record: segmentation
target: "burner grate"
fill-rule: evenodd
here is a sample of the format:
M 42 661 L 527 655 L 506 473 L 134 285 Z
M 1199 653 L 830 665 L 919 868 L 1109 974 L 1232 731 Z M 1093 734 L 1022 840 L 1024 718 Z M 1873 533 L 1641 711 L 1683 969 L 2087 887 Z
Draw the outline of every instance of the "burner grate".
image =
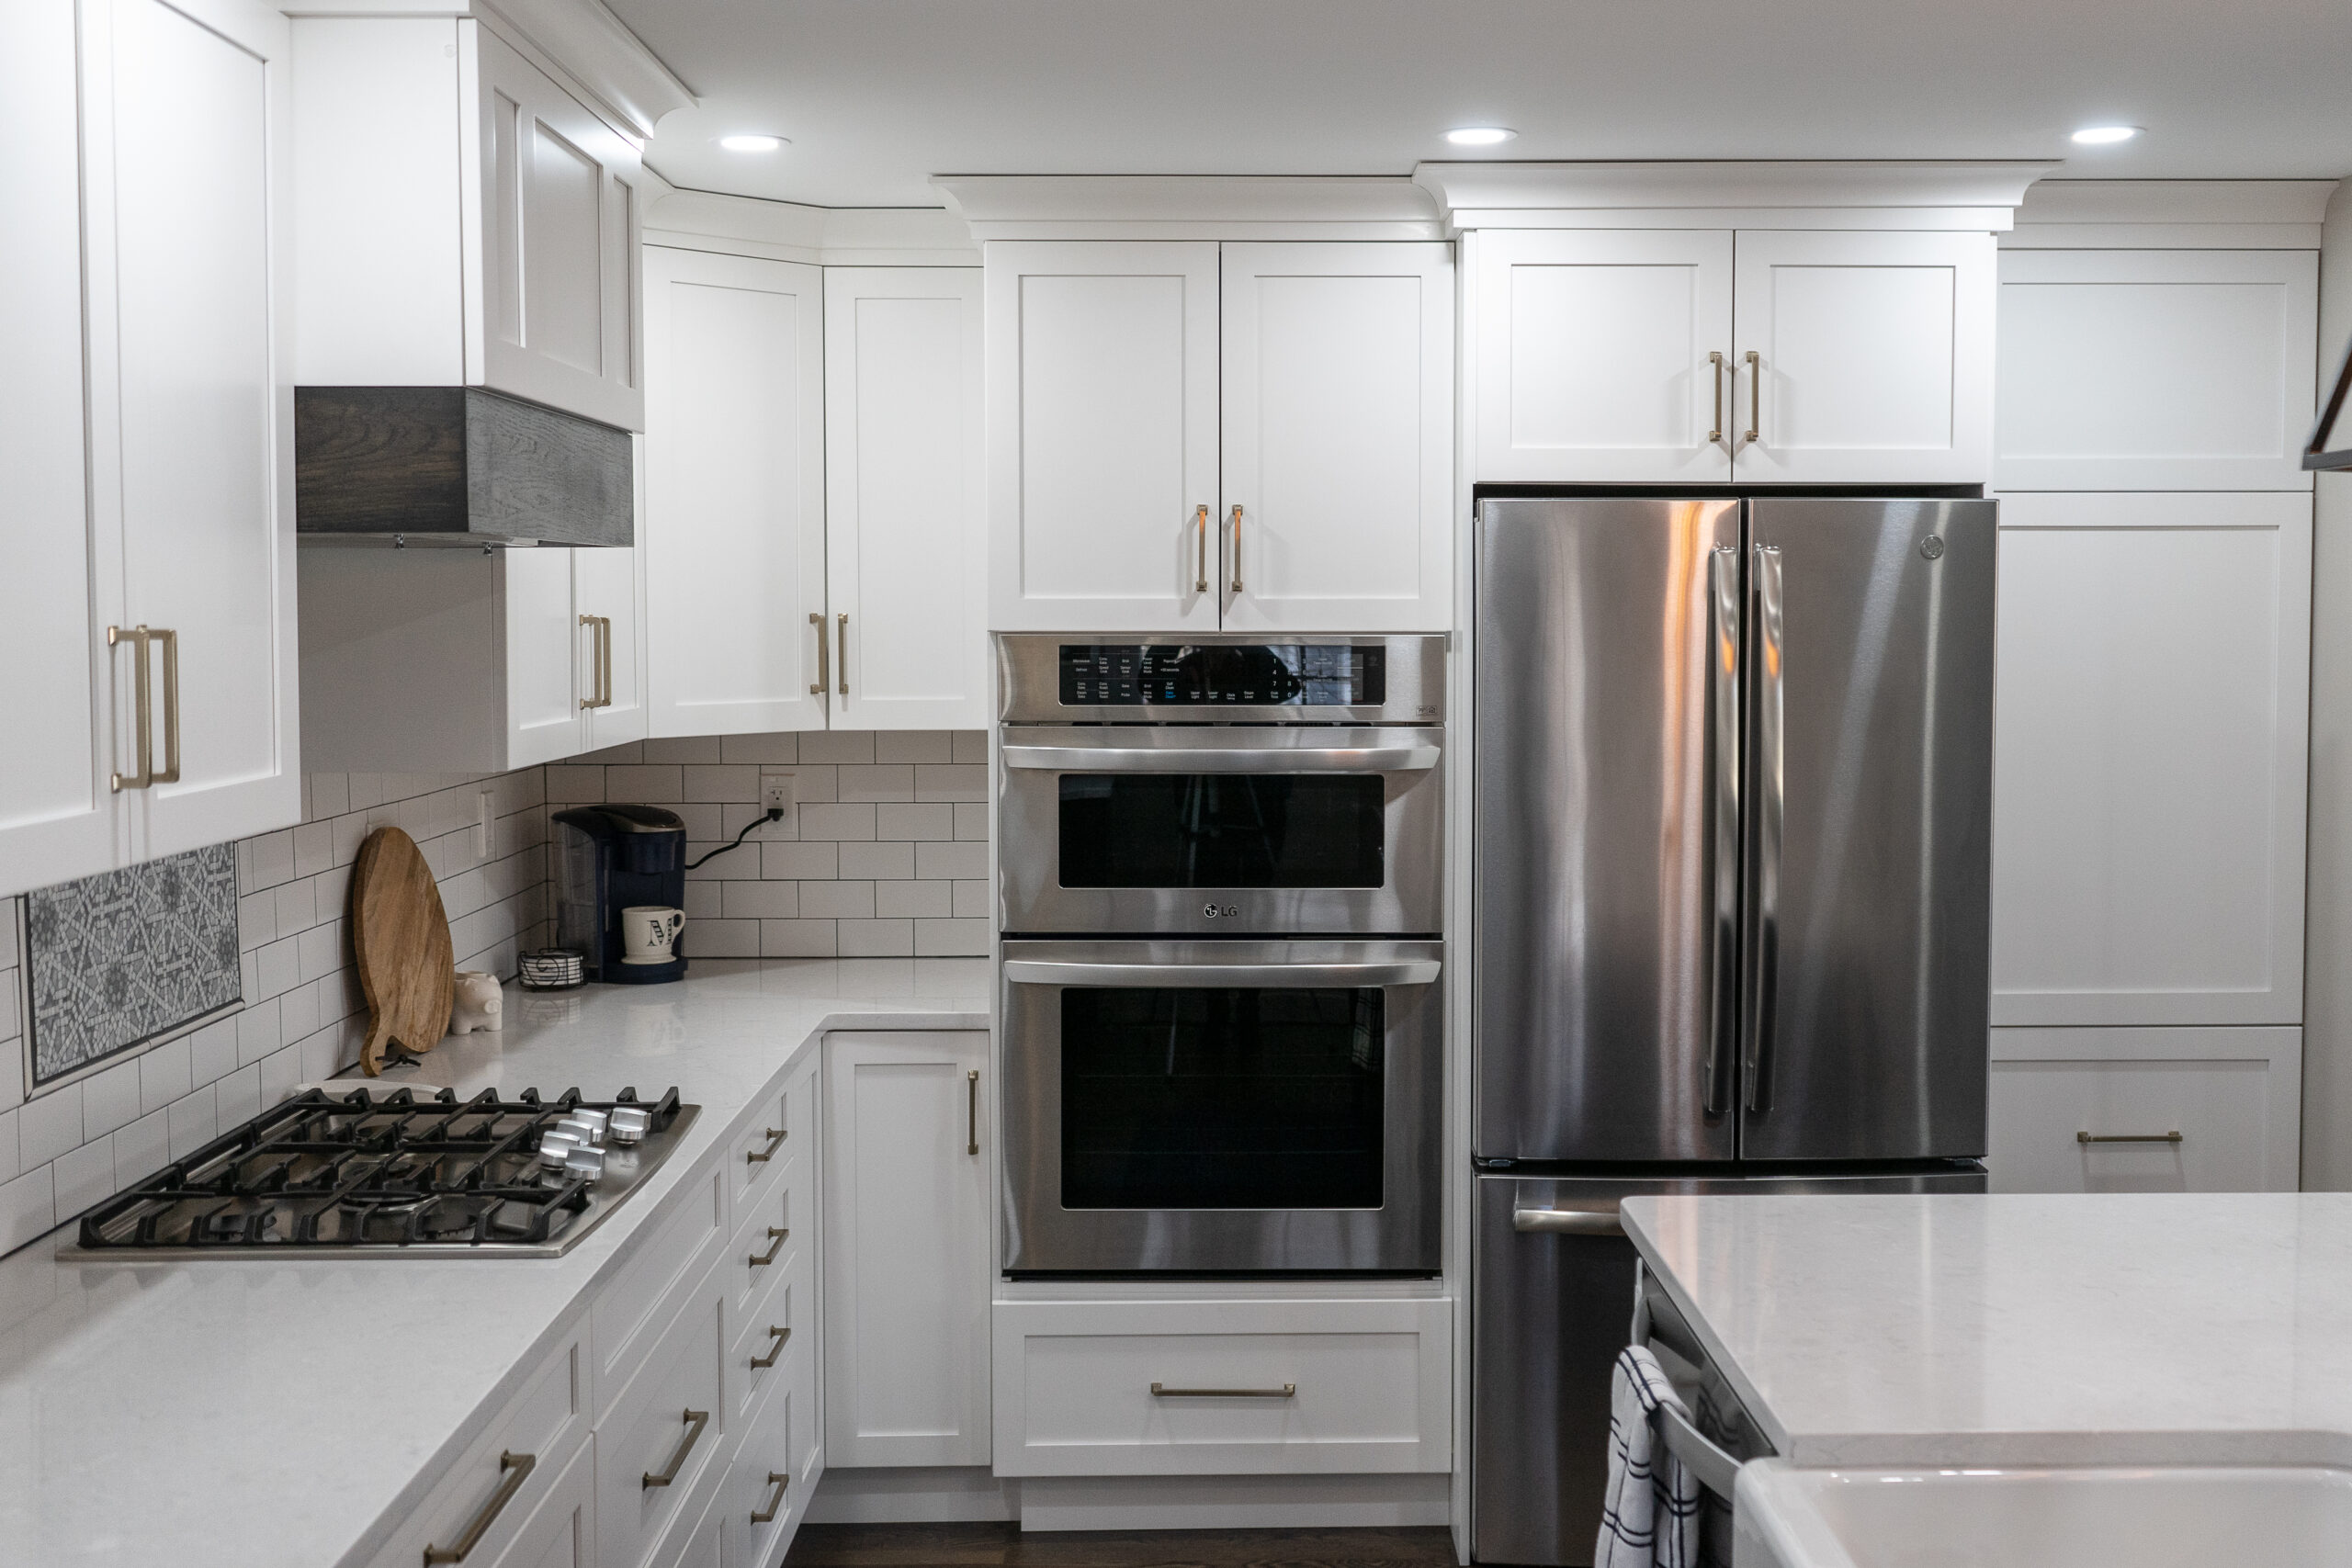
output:
M 643 1108 L 650 1112 L 639 1180 L 667 1153 L 669 1135 L 693 1115 L 674 1087 L 650 1105 L 630 1087 L 611 1100 L 588 1100 L 574 1088 L 548 1101 L 532 1089 L 509 1100 L 489 1089 L 464 1101 L 447 1088 L 426 1100 L 406 1087 L 379 1100 L 360 1089 L 340 1097 L 315 1088 L 271 1110 L 83 1215 L 78 1231 L 81 1256 L 164 1250 L 186 1254 L 367 1249 L 556 1248 L 576 1238 L 598 1197 L 585 1179 L 543 1177 L 537 1153 L 540 1134 L 575 1109 Z

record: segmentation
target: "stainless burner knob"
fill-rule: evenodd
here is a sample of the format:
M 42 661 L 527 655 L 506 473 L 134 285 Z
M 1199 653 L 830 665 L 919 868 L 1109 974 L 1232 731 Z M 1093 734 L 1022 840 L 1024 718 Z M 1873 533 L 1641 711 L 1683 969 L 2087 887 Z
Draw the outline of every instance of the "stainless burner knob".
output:
M 606 1123 L 605 1112 L 587 1110 L 575 1110 L 567 1113 L 558 1123 L 559 1129 L 574 1130 L 582 1145 L 594 1147 L 602 1144 Z
M 626 1145 L 640 1143 L 650 1131 L 650 1113 L 643 1109 L 618 1107 L 610 1113 L 608 1126 L 609 1136 L 613 1144 Z
M 565 1176 L 593 1183 L 602 1176 L 604 1168 L 604 1154 L 595 1148 L 579 1147 L 570 1151 L 564 1157 L 563 1168 Z
M 548 1130 L 541 1136 L 538 1152 L 541 1162 L 553 1167 L 561 1167 L 567 1156 L 574 1150 L 584 1146 L 582 1141 L 572 1134 L 559 1127 Z

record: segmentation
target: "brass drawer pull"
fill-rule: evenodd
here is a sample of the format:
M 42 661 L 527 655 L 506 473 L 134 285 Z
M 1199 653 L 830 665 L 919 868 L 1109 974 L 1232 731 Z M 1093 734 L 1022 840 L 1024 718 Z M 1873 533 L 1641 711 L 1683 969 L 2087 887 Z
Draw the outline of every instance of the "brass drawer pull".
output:
M 768 1162 L 788 1135 L 786 1130 L 769 1128 L 764 1130 L 769 1141 L 763 1149 L 757 1151 L 747 1151 L 745 1157 L 748 1165 Z
M 2177 1145 L 2184 1141 L 2184 1134 L 2177 1129 L 2160 1134 L 2094 1134 L 2086 1131 L 2079 1131 L 2075 1134 L 2079 1145 L 2137 1143 L 2158 1143 Z
M 766 1356 L 751 1358 L 749 1364 L 752 1368 L 763 1370 L 774 1367 L 780 1358 L 783 1348 L 789 1338 L 791 1331 L 789 1327 L 771 1325 L 767 1331 L 772 1340 L 770 1351 Z
M 977 1131 L 977 1107 L 978 1073 L 977 1069 L 967 1072 L 967 1156 L 977 1156 L 978 1149 Z
M 815 682 L 808 688 L 810 694 L 823 695 L 830 682 L 828 658 L 830 643 L 825 635 L 824 621 L 821 612 L 808 613 L 808 622 L 816 630 L 817 673 Z
M 503 1479 L 497 1490 L 472 1519 L 452 1547 L 441 1548 L 427 1544 L 422 1555 L 425 1568 L 462 1562 L 536 1469 L 536 1455 L 501 1452 L 500 1466 Z
M 1746 351 L 1744 357 L 1750 372 L 1751 381 L 1748 426 L 1744 434 L 1742 445 L 1755 444 L 1760 440 L 1761 369 L 1759 354 L 1754 350 Z
M 643 1472 L 641 1489 L 668 1486 L 673 1483 L 691 1450 L 703 1433 L 709 1418 L 709 1413 L 684 1409 L 682 1417 L 689 1428 L 683 1441 L 662 1473 Z
M 1710 445 L 1718 444 L 1723 441 L 1724 408 L 1723 385 L 1726 364 L 1724 355 L 1719 351 L 1712 351 L 1709 355 L 1713 402 L 1713 427 L 1708 434 L 1707 440 Z
M 136 773 L 112 773 L 109 785 L 112 792 L 147 788 L 153 783 L 152 688 L 150 652 L 153 635 L 144 624 L 130 629 L 109 625 L 105 637 L 109 649 L 128 642 L 134 649 L 134 742 L 138 766 Z
M 774 1264 L 789 1233 L 788 1228 L 767 1227 L 766 1234 L 771 1238 L 771 1244 L 765 1255 L 752 1254 L 747 1258 L 751 1267 L 763 1267 Z
M 772 1472 L 766 1475 L 766 1483 L 775 1489 L 765 1511 L 753 1511 L 749 1517 L 752 1524 L 763 1524 L 773 1521 L 781 1511 L 789 1479 L 788 1472 Z
M 1150 1384 L 1150 1393 L 1154 1398 L 1261 1398 L 1283 1399 L 1294 1397 L 1296 1390 L 1295 1383 L 1285 1383 L 1278 1388 L 1258 1389 L 1234 1388 L 1169 1388 L 1157 1382 Z
M 1196 508 L 1195 519 L 1196 528 L 1196 580 L 1194 585 L 1194 592 L 1207 592 L 1209 586 L 1206 571 L 1206 538 L 1209 528 L 1209 507 L 1204 502 Z

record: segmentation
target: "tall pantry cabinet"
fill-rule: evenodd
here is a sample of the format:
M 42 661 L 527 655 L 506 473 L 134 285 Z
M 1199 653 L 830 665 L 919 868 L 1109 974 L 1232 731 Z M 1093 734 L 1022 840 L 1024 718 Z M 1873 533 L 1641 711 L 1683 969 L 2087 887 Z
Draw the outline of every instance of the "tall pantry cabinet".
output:
M 251 0 L 26 0 L 0 15 L 0 53 L 13 67 L 0 121 L 12 134 L 0 195 L 11 216 L 0 235 L 0 453 L 13 492 L 0 536 L 0 658 L 10 671 L 6 755 L 0 758 L 0 894 L 282 826 L 300 818 L 296 724 L 284 163 L 288 22 Z

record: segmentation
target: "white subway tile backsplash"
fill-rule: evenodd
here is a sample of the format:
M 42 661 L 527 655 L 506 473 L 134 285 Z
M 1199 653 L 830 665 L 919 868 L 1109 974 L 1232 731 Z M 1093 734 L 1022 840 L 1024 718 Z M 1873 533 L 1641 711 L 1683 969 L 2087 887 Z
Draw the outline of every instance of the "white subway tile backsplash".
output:
M 681 766 L 674 764 L 657 765 L 617 765 L 606 768 L 606 800 L 617 802 L 668 805 L 684 800 Z
M 876 732 L 875 739 L 875 761 L 879 763 L 945 763 L 953 761 L 953 736 L 945 731 Z
M 797 736 L 800 761 L 807 762 L 860 764 L 873 762 L 875 756 L 873 733 L 854 731 L 806 731 Z
M 675 798 L 687 802 L 714 803 L 758 798 L 757 767 L 748 764 L 720 764 L 714 761 L 707 764 L 692 764 L 683 767 L 683 794 Z
M 799 911 L 803 918 L 820 919 L 872 919 L 875 915 L 875 884 L 866 880 L 800 883 Z
M 913 800 L 916 768 L 909 764 L 842 765 L 836 777 L 840 800 L 860 802 L 900 802 Z
M 759 924 L 759 957 L 831 957 L 836 955 L 836 920 L 797 918 L 793 919 L 763 919 Z
M 53 1192 L 53 1167 L 44 1163 L 0 1187 L 0 1251 L 11 1250 L 37 1239 L 55 1224 Z
M 761 921 L 750 919 L 720 919 L 702 922 L 695 927 L 688 949 L 695 955 L 716 958 L 761 956 L 760 942 Z
M 168 1135 L 168 1110 L 147 1114 L 114 1133 L 112 1139 L 115 1183 L 117 1190 L 154 1174 L 170 1161 Z
M 837 921 L 839 955 L 845 958 L 912 956 L 914 951 L 912 929 L 914 922 L 909 919 L 850 919 Z
M 732 763 L 790 763 L 798 760 L 797 737 L 789 732 L 773 734 L 726 736 L 720 739 L 720 761 Z
M 881 917 L 947 917 L 953 915 L 953 883 L 934 881 L 892 880 L 875 882 L 874 913 Z
M 28 1169 L 49 1163 L 78 1145 L 85 1136 L 83 1115 L 83 1084 L 77 1081 L 28 1100 L 17 1113 L 22 1166 Z
M 989 837 L 989 813 L 986 802 L 977 803 L 957 803 L 952 806 L 954 829 L 952 837 L 958 840 L 985 841 Z
M 14 1179 L 21 1171 L 17 1130 L 18 1111 L 0 1111 L 0 1183 Z
M 987 798 L 987 770 L 983 765 L 919 765 L 915 770 L 915 798 L 923 801 L 984 803 Z
M 871 840 L 876 838 L 876 806 L 870 804 L 842 803 L 804 806 L 799 810 L 800 837 L 804 840 Z
M 956 841 L 923 841 L 917 845 L 917 876 L 927 879 L 965 880 L 983 878 L 988 874 L 988 847 L 984 842 Z
M 769 879 L 829 880 L 840 875 L 840 844 L 831 840 L 801 840 L 786 842 L 770 842 L 761 847 L 761 875 Z
M 217 1133 L 216 1100 L 212 1086 L 209 1084 L 172 1104 L 169 1109 L 167 1126 L 170 1156 L 175 1160 L 184 1158 L 213 1139 Z M 61 1205 L 63 1200 L 61 1183 Z
M 845 842 L 840 845 L 840 876 L 846 878 L 876 879 L 911 879 L 914 875 L 914 848 L 910 841 L 878 841 L 871 842 Z M 877 813 L 877 832 L 881 829 Z
M 83 1138 L 93 1138 L 113 1131 L 137 1119 L 141 1112 L 141 1075 L 137 1061 L 123 1061 L 97 1071 L 83 1081 Z
M 61 1214 L 74 1214 L 111 1196 L 117 1189 L 111 1134 L 99 1136 L 58 1157 L 54 1165 L 55 1201 Z
M 986 919 L 989 913 L 989 885 L 985 879 L 959 880 L 951 883 L 953 893 L 953 916 Z
M 715 737 L 650 739 L 642 742 L 641 759 L 646 763 L 716 763 L 722 761 L 720 739 Z
M 761 919 L 792 919 L 803 914 L 799 884 L 794 882 L 731 881 L 719 885 L 724 888 L 723 915 L 729 918 Z
M 988 920 L 984 918 L 976 919 L 957 918 L 943 919 L 919 919 L 914 922 L 915 953 L 919 956 L 955 956 L 987 953 L 989 948 Z
M 944 805 L 894 804 L 876 807 L 876 837 L 884 839 L 909 841 L 931 840 L 948 840 L 955 837 L 952 807 Z
M 149 1111 L 160 1109 L 190 1093 L 194 1087 L 188 1039 L 183 1037 L 156 1047 L 140 1057 L 142 1109 Z
M 200 1086 L 215 1082 L 236 1070 L 240 1064 L 239 1041 L 241 1032 L 239 1018 L 232 1017 L 218 1021 L 198 1031 L 189 1040 L 191 1078 L 194 1084 Z

